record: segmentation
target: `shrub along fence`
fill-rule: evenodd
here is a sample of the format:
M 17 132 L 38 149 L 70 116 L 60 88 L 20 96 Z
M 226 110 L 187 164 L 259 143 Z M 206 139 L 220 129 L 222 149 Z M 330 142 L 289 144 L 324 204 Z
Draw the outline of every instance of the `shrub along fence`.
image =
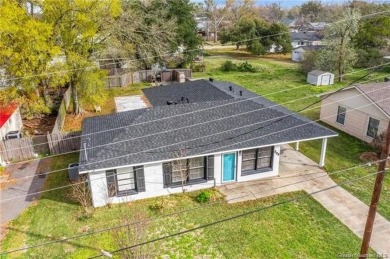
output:
M 26 137 L 18 139 L 2 140 L 0 142 L 0 162 L 8 162 L 21 161 L 31 159 L 37 157 L 39 154 L 44 155 L 50 155 L 61 154 L 78 150 L 80 147 L 81 132 L 70 132 L 66 133 L 49 133 L 45 135 L 30 137 Z

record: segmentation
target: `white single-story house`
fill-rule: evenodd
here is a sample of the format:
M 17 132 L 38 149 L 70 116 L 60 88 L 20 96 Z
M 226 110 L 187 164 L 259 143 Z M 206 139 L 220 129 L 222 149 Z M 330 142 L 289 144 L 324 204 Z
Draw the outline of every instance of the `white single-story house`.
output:
M 323 98 L 321 108 L 320 119 L 326 123 L 336 128 L 360 139 L 366 142 L 371 142 L 374 137 L 387 129 L 390 116 L 390 82 L 383 82 L 379 83 L 372 83 L 355 85 L 336 92 L 327 93 L 322 95 Z
M 320 85 L 330 85 L 334 84 L 334 77 L 335 77 L 333 73 L 317 70 L 312 70 L 314 71 L 310 71 L 307 76 L 307 82 L 313 85 L 319 86 Z
M 303 46 L 297 47 L 292 50 L 292 56 L 291 54 L 292 60 L 292 61 L 299 62 L 304 61 L 305 59 L 305 53 L 311 52 L 312 51 L 316 51 L 322 48 L 324 46 L 322 45 L 314 45 L 310 46 Z
M 324 166 L 327 138 L 337 136 L 335 132 L 307 119 L 237 85 L 227 82 L 197 80 L 178 84 L 174 84 L 144 89 L 144 94 L 152 107 L 84 119 L 83 124 L 79 165 L 79 173 L 87 175 L 92 195 L 93 206 L 97 207 L 112 203 L 127 202 L 140 199 L 182 192 L 182 184 L 187 192 L 234 182 L 239 182 L 277 176 L 279 172 L 280 146 L 284 144 L 317 139 L 323 139 L 319 166 Z

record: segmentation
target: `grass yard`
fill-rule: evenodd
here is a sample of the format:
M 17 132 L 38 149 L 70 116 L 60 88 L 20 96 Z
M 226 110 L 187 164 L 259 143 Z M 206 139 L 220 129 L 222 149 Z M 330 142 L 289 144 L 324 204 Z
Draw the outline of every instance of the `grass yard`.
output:
M 194 73 L 194 77 L 200 77 L 205 78 L 212 77 L 218 80 L 230 81 L 242 86 L 267 98 L 285 106 L 293 111 L 297 111 L 320 99 L 315 96 L 311 96 L 337 89 L 347 85 L 357 79 L 365 75 L 366 71 L 357 69 L 351 74 L 346 76 L 345 81 L 341 83 L 338 82 L 331 86 L 312 86 L 306 83 L 306 75 L 299 71 L 297 64 L 289 61 L 290 56 L 278 55 L 271 55 L 263 57 L 258 57 L 242 51 L 226 50 L 212 50 L 208 51 L 205 57 L 206 71 L 201 73 Z M 339 137 L 329 139 L 328 144 L 326 163 L 326 171 L 332 172 L 361 164 L 362 162 L 358 157 L 362 153 L 371 149 L 363 142 L 342 132 L 339 132 Z M 374 176 L 344 188 L 367 204 L 369 204 L 374 181 Z M 227 60 L 237 63 L 247 60 L 246 61 L 259 68 L 259 72 L 254 73 L 244 72 L 223 72 L 218 68 Z M 379 211 L 383 216 L 390 220 L 390 177 L 387 176 L 383 188 Z M 339 183 L 345 180 L 363 176 L 368 173 L 375 172 L 376 167 L 368 168 L 360 168 L 353 170 L 332 175 L 332 178 Z M 321 146 L 321 141 L 309 141 L 311 142 L 301 143 L 300 148 L 301 152 L 318 163 Z M 300 113 L 311 119 L 315 120 L 319 120 L 320 103 Z M 390 74 L 390 66 L 387 67 L 363 79 L 363 81 L 371 79 L 382 81 L 385 76 Z M 309 98 L 301 99 L 305 97 Z
M 150 83 L 139 83 L 137 84 L 133 84 L 127 87 L 118 87 L 107 89 L 107 99 L 105 103 L 101 107 L 102 112 L 96 113 L 94 111 L 94 107 L 90 104 L 86 104 L 84 108 L 85 112 L 83 115 L 75 115 L 71 114 L 72 112 L 72 105 L 69 106 L 68 113 L 66 117 L 64 126 L 62 130 L 66 132 L 73 131 L 77 131 L 81 130 L 81 125 L 83 118 L 89 117 L 109 114 L 115 112 L 115 106 L 114 97 L 123 96 L 138 95 L 142 95 L 142 89 L 150 86 Z
M 80 234 L 137 220 L 156 219 L 146 224 L 138 225 L 137 235 L 140 239 L 133 239 L 134 228 L 123 228 L 118 231 L 112 231 L 28 250 L 3 256 L 2 258 L 84 258 L 99 254 L 101 250 L 111 251 L 118 248 L 118 244 L 125 246 L 200 226 L 211 222 L 292 198 L 303 193 L 297 192 L 244 203 L 228 204 L 222 201 L 223 197 L 216 191 L 212 191 L 214 201 L 221 201 L 209 206 L 202 206 L 194 200 L 197 193 L 189 193 L 145 200 L 96 209 L 92 216 L 84 217 L 80 206 L 69 198 L 69 189 L 61 189 L 56 191 L 44 193 L 39 201 L 25 211 L 14 221 L 10 224 L 7 236 L 1 245 L 2 251 L 14 249 Z M 360 240 L 339 221 L 313 199 L 306 198 L 299 201 L 288 203 L 230 221 L 183 235 L 147 245 L 137 252 L 147 257 L 172 258 L 191 258 L 195 257 L 220 258 L 234 258 L 238 256 L 242 258 L 324 258 L 336 257 L 340 254 L 350 254 L 359 252 Z M 66 172 L 48 176 L 45 188 L 52 188 L 68 184 Z M 63 168 L 69 163 L 77 160 L 77 154 L 53 158 L 51 170 Z M 161 217 L 161 215 L 190 208 L 198 208 L 187 212 L 167 217 Z M 115 258 L 121 258 L 126 255 L 118 254 Z M 163 211 L 157 211 L 155 207 L 160 207 Z

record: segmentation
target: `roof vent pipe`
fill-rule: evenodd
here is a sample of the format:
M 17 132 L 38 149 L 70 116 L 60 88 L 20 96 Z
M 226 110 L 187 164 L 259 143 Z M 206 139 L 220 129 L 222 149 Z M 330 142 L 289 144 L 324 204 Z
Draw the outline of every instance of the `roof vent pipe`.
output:
M 210 77 L 209 80 L 211 82 L 215 81 L 214 80 L 214 79 Z
M 238 91 L 240 92 L 240 96 L 242 96 L 243 92 L 242 90 Z
M 233 89 L 233 87 L 231 86 L 229 86 L 229 90 L 232 91 Z

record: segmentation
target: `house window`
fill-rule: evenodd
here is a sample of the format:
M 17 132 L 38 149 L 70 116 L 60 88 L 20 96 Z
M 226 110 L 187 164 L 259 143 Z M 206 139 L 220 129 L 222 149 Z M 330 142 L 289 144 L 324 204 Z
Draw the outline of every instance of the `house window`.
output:
M 214 173 L 214 159 L 212 155 L 207 157 L 200 157 L 188 159 L 177 160 L 166 163 L 163 163 L 164 187 L 178 186 L 196 183 L 204 182 L 209 179 L 213 179 Z
M 266 148 L 261 148 L 242 151 L 242 166 L 241 173 L 243 176 L 256 173 L 260 173 L 272 170 L 273 147 L 264 147 Z
M 119 172 L 116 170 L 106 170 L 107 188 L 109 197 L 117 197 L 131 195 L 139 193 L 137 192 L 145 191 L 145 184 L 144 177 L 143 166 L 136 166 L 131 168 L 127 171 Z
M 367 132 L 367 136 L 374 138 L 375 138 L 378 132 L 378 129 L 380 121 L 376 119 L 370 117 L 369 120 L 369 122 Z
M 343 125 L 344 125 L 345 122 L 346 108 L 341 106 L 338 106 L 337 116 L 336 121 L 337 122 Z

